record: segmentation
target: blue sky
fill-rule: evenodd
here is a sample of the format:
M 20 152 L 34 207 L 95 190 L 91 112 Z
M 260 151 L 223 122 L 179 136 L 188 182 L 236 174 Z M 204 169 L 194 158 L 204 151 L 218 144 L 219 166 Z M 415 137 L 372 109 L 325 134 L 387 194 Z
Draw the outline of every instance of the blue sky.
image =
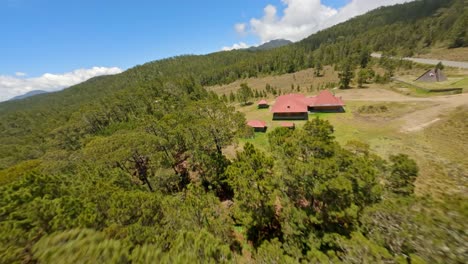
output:
M 0 0 L 0 31 L 2 35 L 0 42 L 0 101 L 19 94 L 36 89 L 51 90 L 61 89 L 85 80 L 91 77 L 104 74 L 114 74 L 133 66 L 154 60 L 181 54 L 203 54 L 218 51 L 232 46 L 241 47 L 260 44 L 273 39 L 285 38 L 297 41 L 317 31 L 384 4 L 393 4 L 407 0 L 240 0 L 233 1 L 217 0 L 173 0 L 169 1 L 143 0 Z
M 268 4 L 281 5 L 280 1 L 264 0 L 248 0 L 226 1 L 215 0 L 201 1 L 114 1 L 78 0 L 72 1 L 42 0 L 0 0 L 0 30 L 3 36 L 0 42 L 0 74 L 12 75 L 16 72 L 24 72 L 32 76 L 50 72 L 66 72 L 81 68 L 88 68 L 94 66 L 114 66 L 126 68 L 152 60 L 175 55 L 193 53 L 197 54 L 213 52 L 238 40 L 237 34 L 232 27 L 235 23 L 262 15 L 262 9 Z M 323 2 L 338 8 L 346 0 L 331 0 Z M 243 41 L 256 43 L 255 35 Z

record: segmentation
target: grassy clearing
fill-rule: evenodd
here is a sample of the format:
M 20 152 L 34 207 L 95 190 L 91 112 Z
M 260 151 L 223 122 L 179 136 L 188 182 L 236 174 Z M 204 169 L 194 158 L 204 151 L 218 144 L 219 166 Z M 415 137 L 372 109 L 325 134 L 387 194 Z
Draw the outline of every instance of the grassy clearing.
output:
M 315 77 L 313 73 L 314 69 L 308 69 L 294 73 L 274 76 L 268 76 L 257 78 L 250 78 L 242 80 L 239 80 L 230 84 L 207 87 L 208 90 L 216 91 L 219 94 L 224 94 L 229 95 L 230 92 L 236 92 L 240 87 L 240 83 L 247 83 L 253 90 L 261 90 L 265 89 L 266 84 L 270 84 L 273 87 L 280 89 L 284 92 L 290 92 L 292 83 L 295 87 L 300 86 L 301 92 L 305 92 L 308 87 L 312 86 L 315 88 L 322 86 L 328 83 L 338 83 L 338 74 L 331 66 L 325 66 L 323 72 L 323 76 L 319 77 Z M 273 100 L 273 97 L 269 98 Z
M 416 159 L 420 168 L 420 176 L 416 184 L 416 192 L 421 195 L 431 195 L 435 197 L 444 194 L 451 193 L 466 194 L 467 183 L 464 174 L 468 169 L 468 154 L 465 149 L 468 144 L 467 127 L 467 109 L 458 110 L 445 116 L 443 120 L 426 129 L 419 132 L 407 134 L 399 132 L 397 118 L 385 124 L 387 119 L 383 116 L 375 116 L 372 120 L 356 114 L 352 119 L 337 117 L 332 122 L 336 129 L 337 140 L 342 144 L 353 139 L 368 143 L 373 151 L 384 157 L 398 153 L 405 153 Z
M 391 83 L 390 88 L 391 90 L 405 95 L 417 97 L 424 97 L 440 95 L 440 93 L 431 93 L 427 90 L 422 89 L 416 86 L 405 83 L 398 82 L 395 82 Z
M 460 77 L 448 77 L 448 81 L 438 82 L 418 82 L 414 81 L 418 78 L 411 75 L 406 75 L 408 76 L 403 76 L 398 79 L 402 79 L 401 80 L 414 85 L 415 86 L 423 87 L 427 89 L 434 89 L 455 88 L 468 88 L 468 82 L 466 78 Z
M 405 109 L 411 108 L 411 106 L 406 106 L 401 103 L 379 103 L 379 106 L 383 104 L 388 105 L 389 109 L 392 109 L 390 113 L 385 113 L 374 115 L 366 115 L 356 114 L 359 107 L 371 103 L 363 102 L 355 102 L 353 101 L 348 103 L 345 113 L 324 113 L 310 114 L 309 119 L 317 117 L 330 121 L 335 128 L 337 140 L 343 144 L 351 140 L 358 140 L 370 143 L 373 145 L 380 145 L 381 141 L 385 141 L 388 135 L 398 129 L 398 122 L 389 122 L 390 119 L 395 119 L 405 113 Z M 282 121 L 272 121 L 272 112 L 263 110 L 258 110 L 254 107 L 248 107 L 238 109 L 245 114 L 247 120 L 257 119 L 266 121 L 269 127 L 267 133 L 255 133 L 255 137 L 251 139 L 244 139 L 241 143 L 249 142 L 253 144 L 257 147 L 263 150 L 268 150 L 268 145 L 267 134 L 280 125 Z M 299 129 L 307 121 L 293 121 Z M 387 122 L 383 127 L 382 124 L 383 121 Z
M 417 182 L 417 187 L 420 192 L 432 191 L 431 194 L 452 193 L 467 194 L 467 189 L 468 185 L 466 177 L 466 171 L 468 171 L 468 140 L 468 104 L 441 116 L 441 120 L 428 128 L 417 133 L 410 134 L 412 136 L 401 139 L 418 161 L 421 171 L 420 176 Z
M 463 87 L 468 87 L 468 78 L 464 78 L 460 80 L 453 83 L 452 85 L 456 87 L 465 88 Z
M 347 103 L 347 113 L 331 115 L 323 117 L 329 121 L 335 128 L 335 135 L 338 142 L 343 145 L 352 140 L 356 140 L 364 142 L 370 145 L 371 148 L 380 155 L 387 156 L 394 151 L 388 147 L 395 147 L 395 131 L 398 131 L 399 125 L 399 121 L 396 120 L 402 113 L 402 111 L 396 112 L 395 109 L 398 109 L 398 106 L 404 106 L 400 103 L 384 103 L 356 102 L 352 101 Z M 390 110 L 391 112 L 375 114 L 362 114 L 358 113 L 358 108 L 364 105 L 386 105 Z
M 268 152 L 269 150 L 269 146 L 267 133 L 256 132 L 254 135 L 254 137 L 252 138 L 241 139 L 240 143 L 242 147 L 245 143 L 250 143 L 252 144 L 263 151 Z
M 425 101 L 403 102 L 381 102 L 347 101 L 346 113 L 329 113 L 311 114 L 309 118 L 319 117 L 328 120 L 335 128 L 335 135 L 338 142 L 343 145 L 352 140 L 357 140 L 369 144 L 372 151 L 385 158 L 398 153 L 405 153 L 416 159 L 421 170 L 417 183 L 416 192 L 421 195 L 431 195 L 435 197 L 449 192 L 463 194 L 466 186 L 461 175 L 468 170 L 468 153 L 464 149 L 468 144 L 468 128 L 466 124 L 468 108 L 459 109 L 453 113 L 446 114 L 441 121 L 422 131 L 408 134 L 400 132 L 402 117 L 412 112 L 430 108 L 434 103 Z M 242 147 L 246 142 L 250 142 L 260 149 L 269 152 L 268 133 L 280 125 L 281 121 L 273 121 L 271 112 L 267 109 L 258 109 L 254 106 L 237 108 L 246 115 L 247 120 L 257 119 L 266 121 L 269 127 L 267 133 L 256 133 L 254 138 L 241 140 L 238 149 Z M 375 107 L 385 106 L 389 111 L 379 113 L 360 113 L 358 108 L 371 105 Z M 297 127 L 301 127 L 306 121 L 294 121 Z
M 394 82 L 386 85 L 374 84 L 368 84 L 366 89 L 354 89 L 346 91 L 336 90 L 337 95 L 352 93 L 352 98 L 359 100 L 361 95 L 367 99 L 370 95 L 376 98 L 382 99 L 382 102 L 354 101 L 347 101 L 346 113 L 326 114 L 311 114 L 309 118 L 319 117 L 328 120 L 335 128 L 335 135 L 338 142 L 343 145 L 352 140 L 356 140 L 369 144 L 371 150 L 385 158 L 392 154 L 403 153 L 410 155 L 416 160 L 420 168 L 420 176 L 417 181 L 416 192 L 420 195 L 430 195 L 434 197 L 448 193 L 465 194 L 467 184 L 463 181 L 466 177 L 461 177 L 468 169 L 468 152 L 460 150 L 468 145 L 466 132 L 468 128 L 459 124 L 468 123 L 468 108 L 445 114 L 440 121 L 419 132 L 405 133 L 401 132 L 404 117 L 415 111 L 434 108 L 435 103 L 422 100 L 419 98 L 442 95 L 429 93 L 425 90 L 409 85 Z M 326 67 L 324 78 L 313 77 L 313 70 L 311 69 L 292 74 L 243 80 L 227 85 L 208 88 L 220 94 L 226 94 L 237 90 L 241 82 L 247 82 L 253 89 L 263 89 L 267 83 L 274 87 L 283 88 L 283 92 L 289 92 L 292 83 L 303 88 L 301 92 L 307 94 L 304 90 L 312 84 L 315 88 L 322 83 L 338 81 L 337 75 L 331 67 Z M 241 139 L 238 144 L 227 149 L 228 156 L 234 157 L 236 151 L 241 149 L 246 142 L 250 142 L 263 151 L 269 152 L 268 139 L 268 133 L 280 126 L 281 121 L 272 121 L 272 114 L 269 109 L 258 109 L 255 104 L 247 106 L 236 105 L 236 109 L 245 114 L 247 120 L 262 120 L 267 122 L 268 128 L 267 133 L 255 133 L 255 137 L 248 139 Z M 423 86 L 428 88 L 446 87 L 464 88 L 468 92 L 468 70 L 445 68 L 445 74 L 450 78 L 448 82 Z M 425 67 L 415 67 L 411 69 L 397 72 L 395 76 L 404 78 L 411 83 L 425 71 Z M 386 91 L 391 90 L 407 95 L 419 97 L 413 101 L 409 101 L 399 95 L 392 99 L 403 100 L 400 102 L 385 102 L 386 96 L 396 96 Z M 358 111 L 359 107 L 370 105 L 376 107 L 385 106 L 389 110 L 381 113 L 362 113 Z M 293 121 L 299 129 L 306 121 Z M 273 105 L 275 99 L 271 96 L 267 100 Z
M 388 87 L 392 90 L 399 93 L 410 96 L 419 97 L 430 97 L 444 95 L 448 95 L 460 93 L 459 91 L 443 91 L 443 89 L 452 88 L 463 88 L 462 92 L 468 92 L 468 83 L 460 82 L 461 83 L 449 81 L 437 83 L 423 83 L 411 81 L 407 80 L 401 80 L 405 82 L 405 83 L 397 81 L 394 82 Z M 433 92 L 438 90 L 442 90 L 438 92 Z M 433 91 L 426 90 L 428 89 Z

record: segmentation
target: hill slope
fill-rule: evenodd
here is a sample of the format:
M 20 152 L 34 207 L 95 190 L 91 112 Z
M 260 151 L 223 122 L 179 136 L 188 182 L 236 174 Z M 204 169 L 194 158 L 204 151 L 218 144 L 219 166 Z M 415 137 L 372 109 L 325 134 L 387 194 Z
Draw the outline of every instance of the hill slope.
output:
M 260 50 L 268 50 L 281 47 L 286 46 L 293 43 L 293 42 L 283 39 L 276 39 L 278 40 L 273 40 L 263 44 L 256 47 L 247 48 L 249 49 L 247 50 L 253 50 L 251 51 Z
M 368 46 L 374 51 L 399 51 L 407 55 L 412 52 L 418 52 L 425 48 L 436 45 L 452 48 L 468 46 L 468 1 L 464 0 L 420 0 L 389 7 L 382 7 L 317 33 L 301 41 L 302 46 L 315 50 L 324 44 L 329 44 L 354 41 L 358 40 L 363 45 Z
M 47 91 L 39 90 L 35 90 L 28 92 L 22 95 L 16 96 L 8 100 L 10 101 L 19 100 L 27 98 L 32 96 L 41 94 L 48 93 Z

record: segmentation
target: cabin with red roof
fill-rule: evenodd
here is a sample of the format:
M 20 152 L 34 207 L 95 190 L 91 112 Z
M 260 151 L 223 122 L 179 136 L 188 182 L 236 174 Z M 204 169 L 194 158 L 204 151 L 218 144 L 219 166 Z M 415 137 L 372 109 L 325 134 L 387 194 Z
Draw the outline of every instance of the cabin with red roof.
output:
M 273 114 L 273 120 L 285 120 L 289 119 L 294 120 L 308 120 L 308 105 L 306 101 L 306 97 L 301 94 L 288 94 L 277 97 L 276 101 L 271 110 Z
M 264 99 L 263 99 L 259 101 L 258 104 L 257 103 L 259 109 L 268 108 L 269 108 L 269 106 L 268 102 Z
M 328 89 L 320 92 L 317 96 L 307 97 L 302 94 L 290 94 L 279 96 L 276 101 L 271 110 L 273 114 L 273 120 L 308 120 L 308 112 L 344 112 L 344 107 L 345 105 L 341 98 L 334 96 Z
M 253 128 L 255 132 L 266 132 L 267 129 L 267 125 L 265 121 L 255 120 L 251 120 L 247 122 L 247 125 Z
M 337 97 L 328 90 L 325 90 L 320 92 L 318 96 L 312 97 L 315 99 L 312 99 L 311 103 L 309 106 L 309 110 L 311 111 L 340 112 L 344 112 L 344 108 L 345 104 L 341 97 Z

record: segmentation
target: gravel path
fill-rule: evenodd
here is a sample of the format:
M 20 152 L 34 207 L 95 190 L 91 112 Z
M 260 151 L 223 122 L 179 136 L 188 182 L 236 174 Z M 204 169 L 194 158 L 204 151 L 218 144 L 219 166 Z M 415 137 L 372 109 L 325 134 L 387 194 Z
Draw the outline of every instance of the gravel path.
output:
M 468 62 L 449 61 L 445 60 L 430 59 L 416 58 L 405 57 L 404 60 L 407 60 L 419 63 L 433 65 L 437 65 L 441 61 L 443 65 L 451 67 L 461 68 L 468 69 Z M 381 57 L 381 54 L 375 53 L 371 53 L 372 57 L 379 58 Z

